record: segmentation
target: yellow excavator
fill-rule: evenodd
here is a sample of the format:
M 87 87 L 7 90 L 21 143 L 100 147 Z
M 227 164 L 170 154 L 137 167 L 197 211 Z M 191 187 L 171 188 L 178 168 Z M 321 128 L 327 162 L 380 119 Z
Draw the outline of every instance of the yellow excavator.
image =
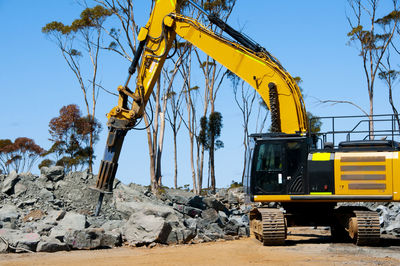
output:
M 120 153 L 126 132 L 135 127 L 138 120 L 143 116 L 144 110 L 160 72 L 177 35 L 184 39 L 210 56 L 253 87 L 263 99 L 271 111 L 271 123 L 272 133 L 250 135 L 253 144 L 248 155 L 249 163 L 244 185 L 248 197 L 251 201 L 262 203 L 278 202 L 282 208 L 257 207 L 250 211 L 250 231 L 265 245 L 280 245 L 285 243 L 287 226 L 329 225 L 334 239 L 350 238 L 358 245 L 373 245 L 378 243 L 380 238 L 380 226 L 378 213 L 361 206 L 352 206 L 350 202 L 400 201 L 400 178 L 399 147 L 394 138 L 394 128 L 389 134 L 392 140 L 375 140 L 370 131 L 358 131 L 368 135 L 367 139 L 352 141 L 349 136 L 356 130 L 335 132 L 334 130 L 316 135 L 309 132 L 309 123 L 301 93 L 294 79 L 266 49 L 234 29 L 215 15 L 207 12 L 193 1 L 156 0 L 149 21 L 139 32 L 138 38 L 140 42 L 129 70 L 129 74 L 124 86 L 118 87 L 119 96 L 118 103 L 107 115 L 109 132 L 104 156 L 101 163 L 95 188 L 100 194 L 95 213 L 99 215 L 104 193 L 112 193 Z M 182 2 L 188 3 L 205 15 L 209 21 L 219 27 L 229 38 L 218 35 L 194 19 L 181 14 Z M 347 133 L 347 139 L 338 144 L 327 141 L 327 136 L 334 136 L 339 133 Z M 136 89 L 133 91 L 128 88 L 129 81 L 137 68 Z M 337 205 L 343 202 L 349 202 L 344 206 Z M 331 118 L 334 127 L 335 118 Z

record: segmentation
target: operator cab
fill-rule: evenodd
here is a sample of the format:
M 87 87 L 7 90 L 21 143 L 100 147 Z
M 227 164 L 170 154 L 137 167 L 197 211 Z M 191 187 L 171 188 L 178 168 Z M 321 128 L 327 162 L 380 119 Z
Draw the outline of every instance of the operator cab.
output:
M 306 194 L 306 175 L 307 157 L 310 138 L 304 136 L 272 133 L 266 134 L 254 134 L 250 136 L 253 142 L 249 156 L 251 155 L 247 182 L 248 189 L 251 195 L 274 195 L 297 194 Z

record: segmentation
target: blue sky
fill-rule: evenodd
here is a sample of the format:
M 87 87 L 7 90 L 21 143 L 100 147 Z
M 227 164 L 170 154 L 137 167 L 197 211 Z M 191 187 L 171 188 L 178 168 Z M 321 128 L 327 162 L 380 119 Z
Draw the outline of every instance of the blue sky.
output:
M 344 115 L 361 115 L 360 111 L 351 106 L 343 105 L 329 106 L 318 104 L 316 99 L 350 100 L 367 110 L 368 104 L 366 84 L 360 58 L 356 49 L 347 45 L 349 26 L 346 19 L 347 1 L 301 1 L 239 0 L 228 22 L 233 27 L 241 29 L 273 54 L 293 76 L 299 76 L 304 80 L 301 85 L 304 90 L 307 110 L 319 116 Z M 0 32 L 1 36 L 0 49 L 0 121 L 1 125 L 0 139 L 8 138 L 13 139 L 23 136 L 32 138 L 44 148 L 50 148 L 48 125 L 51 118 L 55 117 L 62 106 L 73 103 L 78 104 L 84 111 L 83 100 L 76 79 L 68 68 L 57 47 L 41 33 L 41 27 L 54 20 L 70 23 L 78 16 L 82 9 L 74 0 L 10 1 L 0 0 Z M 239 110 L 235 106 L 230 82 L 226 82 L 221 90 L 216 103 L 217 108 L 223 115 L 224 126 L 221 138 L 226 147 L 216 152 L 217 187 L 226 186 L 233 180 L 240 181 L 242 166 L 242 130 Z M 131 182 L 149 184 L 147 137 L 144 132 L 131 131 L 126 138 L 120 159 L 117 177 L 125 183 Z M 105 54 L 101 59 L 100 78 L 102 85 L 110 90 L 116 90 L 117 86 L 124 82 L 127 75 L 128 62 L 114 55 Z M 97 116 L 103 125 L 101 137 L 96 147 L 97 158 L 94 168 L 96 173 L 103 153 L 107 131 L 105 127 L 106 120 L 105 115 L 118 101 L 113 97 L 101 92 L 99 98 Z M 187 159 L 188 135 L 183 127 L 179 134 L 179 185 L 191 184 L 190 165 Z M 163 183 L 168 186 L 173 186 L 172 141 L 166 140 L 163 164 Z M 375 107 L 376 113 L 387 113 L 391 111 L 387 100 L 387 90 L 381 82 L 377 81 L 376 86 Z M 143 26 L 147 20 L 151 1 L 135 0 L 136 19 L 139 25 Z M 384 5 L 383 14 L 389 7 L 390 1 L 382 1 Z

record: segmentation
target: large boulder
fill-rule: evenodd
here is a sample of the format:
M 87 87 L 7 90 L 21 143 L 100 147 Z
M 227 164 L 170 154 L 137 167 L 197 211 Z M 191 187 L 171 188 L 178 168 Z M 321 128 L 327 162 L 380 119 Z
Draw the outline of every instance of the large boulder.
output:
M 3 182 L 3 186 L 1 191 L 9 195 L 14 193 L 14 187 L 19 180 L 19 175 L 15 172 L 17 171 L 12 171 L 5 179 Z
M 18 219 L 20 215 L 16 206 L 11 204 L 5 204 L 0 210 L 0 221 L 5 222 L 3 221 L 7 222 Z
M 75 212 L 67 212 L 64 217 L 64 218 L 59 221 L 58 226 L 59 226 L 66 229 L 71 229 L 80 230 L 85 229 L 86 225 L 86 216 Z
M 232 219 L 225 225 L 224 230 L 225 234 L 228 235 L 238 235 L 238 231 L 240 226 L 238 222 L 236 220 Z
M 196 234 L 196 230 L 194 229 L 172 229 L 166 241 L 167 244 L 184 244 L 188 243 L 193 239 L 195 238 Z
M 12 229 L 16 229 L 16 225 L 19 217 L 20 217 L 17 207 L 11 204 L 5 204 L 0 210 L 0 223 L 1 227 L 6 228 Z
M 197 217 L 201 216 L 202 210 L 194 207 L 182 205 L 180 204 L 175 204 L 174 202 L 173 206 L 173 210 L 174 209 L 179 212 L 183 214 L 185 214 L 191 217 Z
M 61 166 L 53 166 L 51 167 L 42 167 L 40 168 L 41 174 L 42 175 L 46 177 L 46 179 L 56 182 L 64 178 L 64 168 Z
M 211 197 L 206 197 L 208 198 L 204 198 L 203 201 L 209 209 L 210 208 L 211 208 L 217 211 L 219 211 L 228 212 L 228 211 L 224 204 L 220 201 L 215 198 Z
M 6 240 L 10 246 L 14 248 L 16 252 L 26 251 L 24 250 L 36 251 L 37 244 L 39 243 L 40 239 L 40 235 L 36 233 L 23 233 L 23 232 L 19 230 L 7 229 L 0 229 L 0 236 Z
M 214 223 L 218 221 L 219 217 L 217 211 L 215 209 L 209 208 L 211 209 L 207 209 L 203 211 L 202 212 L 202 218 L 208 222 L 209 223 Z
M 69 246 L 65 243 L 61 242 L 59 239 L 47 237 L 42 237 L 41 241 L 38 244 L 36 250 L 38 252 L 53 252 L 70 250 Z
M 61 218 L 63 214 L 62 212 L 58 213 L 53 211 L 52 216 L 48 217 L 44 220 L 45 222 L 49 221 L 50 222 L 59 219 L 58 223 L 54 222 L 58 226 L 54 226 L 50 231 L 49 237 L 57 239 L 61 241 L 63 241 L 66 234 L 72 230 L 82 230 L 86 228 L 87 227 L 86 216 L 84 215 L 73 212 L 68 212 Z
M 187 205 L 191 207 L 192 207 L 203 210 L 206 209 L 206 205 L 203 201 L 203 198 L 200 196 L 196 196 L 198 195 L 191 197 L 186 204 Z
M 150 202 L 140 202 L 132 201 L 128 202 L 122 201 L 116 201 L 116 208 L 117 210 L 126 214 L 130 216 L 131 215 L 135 213 L 142 213 L 145 215 L 152 215 L 156 217 L 160 217 L 165 219 L 172 218 L 174 218 L 170 216 L 174 216 L 176 215 L 174 210 L 172 207 L 154 203 Z
M 110 248 L 121 245 L 121 239 L 120 234 L 116 233 L 109 232 L 105 232 L 103 228 L 87 228 L 89 229 L 77 230 L 68 230 L 64 238 L 64 242 L 72 248 L 75 249 L 93 249 L 103 247 L 108 247 Z
M 129 244 L 138 246 L 145 245 L 155 242 L 162 243 L 166 243 L 167 240 L 172 228 L 165 220 L 164 218 L 151 215 L 146 215 L 142 212 L 138 212 L 131 215 L 131 216 L 122 229 L 124 237 Z

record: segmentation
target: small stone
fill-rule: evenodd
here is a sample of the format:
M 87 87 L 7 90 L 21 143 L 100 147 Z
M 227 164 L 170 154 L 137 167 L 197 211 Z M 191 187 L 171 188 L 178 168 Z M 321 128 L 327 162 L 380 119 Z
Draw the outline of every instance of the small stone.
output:
M 40 220 L 45 214 L 40 210 L 34 210 L 32 211 L 26 215 L 23 219 L 24 222 Z

